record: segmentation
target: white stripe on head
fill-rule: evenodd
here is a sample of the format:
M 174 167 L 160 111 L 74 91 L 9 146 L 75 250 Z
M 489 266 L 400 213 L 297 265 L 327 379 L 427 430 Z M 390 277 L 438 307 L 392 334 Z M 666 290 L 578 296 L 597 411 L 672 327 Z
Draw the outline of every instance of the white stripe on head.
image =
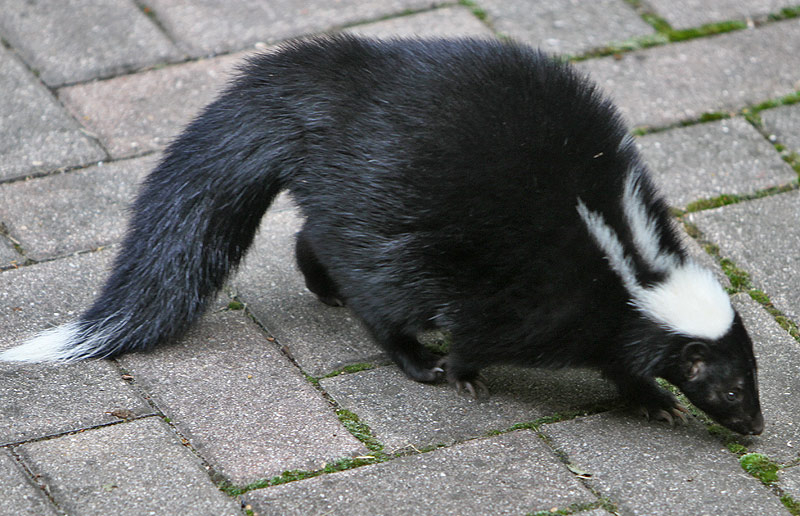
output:
M 734 312 L 728 296 L 710 271 L 693 262 L 688 262 L 671 270 L 666 280 L 650 288 L 646 289 L 632 300 L 635 307 L 653 321 L 660 324 L 673 333 L 713 340 L 721 338 L 730 328 L 734 319 Z
M 656 235 L 648 236 L 640 233 L 639 237 L 644 243 L 649 253 L 644 260 L 654 259 L 652 264 L 667 267 L 662 270 L 667 276 L 665 280 L 653 286 L 646 288 L 637 281 L 632 260 L 625 254 L 624 247 L 617 234 L 606 222 L 602 214 L 590 211 L 579 197 L 577 209 L 590 234 L 604 254 L 611 268 L 620 278 L 625 288 L 631 296 L 630 303 L 646 317 L 673 333 L 712 340 L 722 337 L 733 323 L 734 313 L 728 296 L 710 272 L 693 262 L 680 263 L 676 257 L 660 252 L 658 248 L 653 251 L 651 244 L 659 242 Z M 636 233 L 649 229 L 655 230 L 657 226 L 649 221 L 649 217 L 642 218 L 634 214 L 639 219 L 634 223 L 643 223 L 637 228 L 632 227 L 631 232 L 634 236 L 634 244 L 638 247 L 642 244 L 636 241 Z
M 642 198 L 640 181 L 642 176 L 639 168 L 631 167 L 625 183 L 622 201 L 623 211 L 627 222 L 630 228 L 635 248 L 643 260 L 655 271 L 664 273 L 678 266 L 679 262 L 676 256 L 670 253 L 662 251 L 659 240 L 658 227 L 656 219 L 648 214 L 646 206 Z

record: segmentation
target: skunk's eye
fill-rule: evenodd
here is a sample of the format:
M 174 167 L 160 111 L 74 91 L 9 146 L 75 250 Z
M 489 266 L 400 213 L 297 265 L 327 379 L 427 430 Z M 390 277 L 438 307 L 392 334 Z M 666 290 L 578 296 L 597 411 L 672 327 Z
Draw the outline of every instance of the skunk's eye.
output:
M 736 402 L 740 400 L 741 396 L 741 395 L 740 391 L 736 390 L 731 390 L 733 391 L 728 391 L 725 395 L 726 400 L 730 402 Z

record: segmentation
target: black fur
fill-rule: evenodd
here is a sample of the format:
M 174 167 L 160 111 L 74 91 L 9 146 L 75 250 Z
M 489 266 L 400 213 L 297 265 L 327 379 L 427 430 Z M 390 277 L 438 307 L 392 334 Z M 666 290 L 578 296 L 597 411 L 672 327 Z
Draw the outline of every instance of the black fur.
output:
M 675 398 L 654 383 L 654 376 L 666 377 L 721 423 L 741 433 L 759 433 L 762 427 L 751 344 L 738 316 L 729 336 L 711 343 L 678 336 L 651 322 L 629 304 L 630 297 L 576 212 L 577 198 L 603 214 L 611 227 L 625 227 L 618 204 L 627 170 L 642 166 L 633 145 L 625 145 L 627 130 L 608 101 L 568 65 L 516 44 L 472 40 L 376 42 L 341 36 L 288 44 L 279 51 L 253 57 L 226 91 L 202 113 L 168 149 L 161 164 L 150 174 L 134 206 L 130 228 L 106 287 L 79 323 L 89 333 L 118 324 L 111 337 L 82 356 L 108 356 L 136 349 L 146 349 L 180 334 L 197 318 L 250 245 L 263 214 L 279 190 L 288 189 L 306 219 L 297 241 L 297 260 L 310 289 L 329 305 L 345 304 L 362 319 L 380 345 L 409 376 L 420 381 L 436 381 L 443 366 L 450 381 L 471 388 L 481 368 L 498 361 L 542 367 L 589 366 L 601 369 L 627 397 L 658 418 L 677 414 Z M 683 259 L 687 257 L 671 224 L 667 207 L 643 176 L 643 199 L 661 227 L 660 246 Z M 452 348 L 444 363 L 416 341 L 418 331 L 440 327 L 452 333 Z M 649 285 L 665 278 L 632 253 L 640 283 Z M 730 402 L 719 397 L 735 388 L 739 398 Z M 690 365 L 703 363 L 701 374 Z

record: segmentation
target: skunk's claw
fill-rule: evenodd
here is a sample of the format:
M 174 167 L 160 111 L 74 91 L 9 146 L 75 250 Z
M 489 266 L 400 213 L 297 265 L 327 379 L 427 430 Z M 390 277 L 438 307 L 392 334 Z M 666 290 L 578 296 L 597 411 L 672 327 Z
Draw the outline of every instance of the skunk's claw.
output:
M 656 408 L 650 409 L 644 405 L 639 408 L 639 413 L 644 416 L 647 420 L 663 421 L 667 423 L 671 426 L 674 426 L 677 421 L 680 424 L 689 424 L 686 415 L 689 411 L 679 403 L 668 409 L 660 408 Z
M 472 380 L 457 380 L 453 382 L 459 394 L 469 394 L 474 399 L 479 399 L 480 397 L 484 397 L 488 395 L 489 391 L 484 382 L 480 379 L 474 379 Z

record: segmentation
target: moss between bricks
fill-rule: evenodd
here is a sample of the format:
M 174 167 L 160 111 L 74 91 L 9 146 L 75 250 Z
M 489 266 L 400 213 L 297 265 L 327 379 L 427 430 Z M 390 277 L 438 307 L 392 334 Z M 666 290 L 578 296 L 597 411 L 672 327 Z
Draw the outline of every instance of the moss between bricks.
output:
M 360 441 L 365 444 L 370 451 L 377 453 L 382 453 L 383 446 L 373 435 L 369 426 L 359 420 L 357 415 L 345 409 L 340 409 L 335 412 L 343 426 L 355 437 Z
M 777 472 L 781 469 L 779 465 L 772 461 L 765 455 L 758 453 L 749 453 L 742 456 L 739 461 L 743 469 L 766 485 L 773 485 L 778 479 Z
M 791 496 L 787 495 L 782 495 L 780 500 L 783 504 L 789 511 L 792 515 L 796 516 L 800 516 L 800 502 L 795 501 Z
M 480 20 L 485 22 L 488 18 L 486 11 L 481 8 L 472 0 L 459 0 L 459 4 L 463 6 L 468 8 L 472 13 L 475 16 Z
M 626 0 L 637 12 L 641 18 L 655 30 L 655 34 L 640 36 L 619 42 L 615 42 L 575 58 L 576 61 L 590 58 L 606 56 L 661 45 L 720 34 L 728 32 L 746 29 L 748 24 L 744 21 L 738 20 L 721 21 L 687 29 L 675 29 L 663 18 L 651 11 L 647 11 L 640 0 Z
M 703 199 L 690 203 L 686 206 L 684 212 L 689 213 L 712 209 L 732 204 L 736 204 L 745 201 L 758 199 L 795 190 L 799 187 L 796 183 L 792 183 L 759 190 L 751 194 L 745 194 L 741 195 L 733 194 L 724 194 L 713 198 Z
M 579 503 L 571 504 L 569 507 L 562 509 L 555 507 L 549 510 L 539 511 L 532 513 L 528 513 L 528 516 L 541 516 L 562 515 L 560 516 L 574 515 L 579 513 L 596 509 L 609 509 L 609 504 L 604 501 L 597 501 L 599 502 L 583 503 Z M 615 508 L 612 512 L 616 512 Z

